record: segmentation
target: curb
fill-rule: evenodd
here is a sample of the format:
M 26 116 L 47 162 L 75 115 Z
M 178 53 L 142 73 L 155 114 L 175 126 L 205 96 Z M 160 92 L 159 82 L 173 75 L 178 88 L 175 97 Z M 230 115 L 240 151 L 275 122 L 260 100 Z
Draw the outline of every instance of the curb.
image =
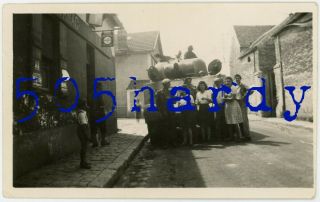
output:
M 307 126 L 298 124 L 294 124 L 287 122 L 289 123 L 286 123 L 274 121 L 269 120 L 268 122 L 267 120 L 267 122 L 278 125 L 282 125 L 294 128 L 303 128 L 309 130 L 313 130 L 313 126 Z
M 129 156 L 117 170 L 110 180 L 103 186 L 106 188 L 112 188 L 118 180 L 120 177 L 125 171 L 128 167 L 130 163 L 142 148 L 145 144 L 145 142 L 149 139 L 149 135 L 146 135 L 141 141 L 136 148 L 135 147 Z
M 250 120 L 250 115 L 249 117 L 249 122 L 252 121 L 265 121 L 265 122 L 273 124 L 286 126 L 296 128 L 302 128 L 310 130 L 313 130 L 314 126 L 312 125 L 315 123 L 311 122 L 307 122 L 309 123 L 306 125 L 284 121 L 277 121 L 276 119 L 272 118 L 255 117 L 254 119 Z
M 147 140 L 149 139 L 149 135 L 147 135 L 142 138 L 142 140 L 140 139 L 134 140 L 136 141 L 140 141 L 137 146 L 133 146 L 135 145 L 134 143 L 129 146 L 124 153 L 120 154 L 115 160 L 112 164 L 111 167 L 106 168 L 102 173 L 86 186 L 91 187 L 108 188 L 112 188 L 129 165 L 130 163 L 137 154 L 142 148 Z

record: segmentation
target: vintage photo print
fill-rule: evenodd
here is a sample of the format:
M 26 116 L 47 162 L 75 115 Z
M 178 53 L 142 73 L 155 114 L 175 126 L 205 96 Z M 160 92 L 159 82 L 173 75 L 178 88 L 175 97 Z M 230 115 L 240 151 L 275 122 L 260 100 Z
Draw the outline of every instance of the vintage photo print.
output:
M 3 76 L 4 104 L 3 179 L 5 197 L 56 198 L 219 198 L 313 198 L 315 193 L 316 160 L 317 62 L 317 4 L 313 3 L 128 3 L 74 4 L 6 4 L 3 9 Z

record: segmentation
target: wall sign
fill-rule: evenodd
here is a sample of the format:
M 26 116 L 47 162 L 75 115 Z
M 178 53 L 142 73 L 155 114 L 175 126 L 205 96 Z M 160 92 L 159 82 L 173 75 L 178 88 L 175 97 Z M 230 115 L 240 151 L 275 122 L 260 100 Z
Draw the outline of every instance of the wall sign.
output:
M 113 31 L 103 31 L 101 35 L 101 46 L 104 47 L 112 47 L 113 45 Z

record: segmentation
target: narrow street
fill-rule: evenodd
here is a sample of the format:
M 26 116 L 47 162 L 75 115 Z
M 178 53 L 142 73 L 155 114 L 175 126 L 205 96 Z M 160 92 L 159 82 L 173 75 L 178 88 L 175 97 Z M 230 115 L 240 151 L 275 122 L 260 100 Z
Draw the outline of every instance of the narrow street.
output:
M 3 48 L 4 68 L 3 75 L 4 83 L 13 84 L 4 86 L 3 125 L 3 195 L 7 198 L 34 198 L 139 199 L 256 199 L 315 199 L 317 191 L 316 127 L 318 123 L 317 110 L 317 60 L 315 56 L 317 45 L 318 8 L 316 2 L 298 3 L 250 3 L 196 2 L 174 3 L 164 2 L 79 5 L 75 2 L 67 6 L 63 4 L 8 4 L 3 7 L 4 37 L 5 44 Z
M 248 143 L 220 143 L 196 145 L 192 147 L 181 147 L 163 150 L 164 149 L 153 149 L 148 142 L 141 151 L 135 158 L 125 172 L 117 182 L 115 187 L 254 187 L 258 188 L 283 187 L 313 187 L 313 161 L 312 130 L 307 128 L 299 127 L 291 127 L 259 120 L 250 120 L 253 141 Z

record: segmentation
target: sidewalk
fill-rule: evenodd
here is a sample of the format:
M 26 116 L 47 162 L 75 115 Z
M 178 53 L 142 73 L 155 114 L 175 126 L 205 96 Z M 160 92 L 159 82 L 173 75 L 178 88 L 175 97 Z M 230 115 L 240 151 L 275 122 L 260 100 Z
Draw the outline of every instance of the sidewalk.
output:
M 290 121 L 292 122 L 287 121 L 283 118 L 274 117 L 268 118 L 261 117 L 257 115 L 253 114 L 248 114 L 249 121 L 253 121 L 257 120 L 262 121 L 262 120 L 267 122 L 276 124 L 280 124 L 293 127 L 302 127 L 304 128 L 313 130 L 313 122 L 304 121 L 298 120 Z
M 79 154 L 75 154 L 43 167 L 19 178 L 15 183 L 15 187 L 108 187 L 112 186 L 115 181 L 122 173 L 130 161 L 143 145 L 146 139 L 147 131 L 147 127 L 143 119 L 138 124 L 135 119 L 118 119 L 118 128 L 122 130 L 118 133 L 111 136 L 111 143 L 109 146 L 94 148 L 89 147 L 88 155 L 88 159 L 92 166 L 92 168 L 88 170 L 79 168 Z

